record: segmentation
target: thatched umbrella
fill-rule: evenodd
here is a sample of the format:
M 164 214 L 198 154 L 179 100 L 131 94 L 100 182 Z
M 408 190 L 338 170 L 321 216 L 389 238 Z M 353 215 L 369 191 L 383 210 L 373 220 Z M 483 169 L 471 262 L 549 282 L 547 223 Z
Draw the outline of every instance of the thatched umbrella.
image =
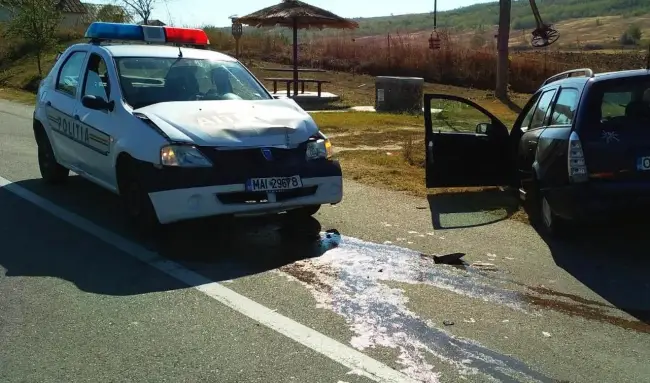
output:
M 297 39 L 298 29 L 305 29 L 316 28 L 320 30 L 325 28 L 348 29 L 354 29 L 359 27 L 356 22 L 343 18 L 323 9 L 308 4 L 298 0 L 284 0 L 276 5 L 262 9 L 250 14 L 236 19 L 239 23 L 257 27 L 269 27 L 280 26 L 293 28 L 293 63 L 294 97 L 298 92 L 298 46 Z

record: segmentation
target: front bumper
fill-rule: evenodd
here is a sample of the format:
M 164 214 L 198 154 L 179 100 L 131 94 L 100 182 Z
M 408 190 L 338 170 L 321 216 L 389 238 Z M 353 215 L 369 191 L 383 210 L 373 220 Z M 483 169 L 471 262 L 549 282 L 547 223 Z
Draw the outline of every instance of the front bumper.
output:
M 292 164 L 269 164 L 262 166 L 251 167 L 249 163 L 231 164 L 227 166 L 211 168 L 158 168 L 143 164 L 144 169 L 140 172 L 142 183 L 148 193 L 159 221 L 164 224 L 199 218 L 222 215 L 254 215 L 271 214 L 310 205 L 336 204 L 342 201 L 342 174 L 340 165 L 337 161 L 320 160 Z M 246 192 L 245 182 L 251 178 L 268 177 L 282 177 L 300 175 L 304 187 L 282 192 Z
M 613 182 L 590 181 L 588 183 L 548 190 L 547 193 L 548 199 L 554 213 L 565 219 L 578 220 L 595 220 L 604 219 L 612 215 L 629 212 L 643 208 L 650 207 L 650 182 Z

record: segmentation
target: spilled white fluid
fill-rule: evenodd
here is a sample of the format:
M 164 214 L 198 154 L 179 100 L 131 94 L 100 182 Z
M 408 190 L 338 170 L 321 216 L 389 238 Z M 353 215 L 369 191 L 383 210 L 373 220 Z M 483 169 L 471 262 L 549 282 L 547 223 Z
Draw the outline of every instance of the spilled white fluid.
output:
M 522 310 L 515 292 L 495 287 L 479 275 L 468 276 L 465 272 L 449 267 L 434 264 L 433 260 L 414 251 L 393 245 L 369 243 L 355 238 L 334 236 L 335 238 L 323 240 L 324 252 L 320 257 L 303 260 L 281 269 L 287 277 L 300 282 L 310 290 L 317 301 L 317 307 L 328 309 L 344 317 L 354 335 L 350 341 L 352 346 L 360 350 L 378 347 L 384 347 L 397 350 L 399 354 L 398 361 L 402 372 L 417 380 L 428 383 L 438 382 L 440 377 L 432 363 L 440 362 L 450 364 L 457 370 L 460 376 L 481 373 L 499 381 L 521 381 L 522 377 L 529 381 L 552 381 L 517 360 L 490 350 L 473 341 L 455 337 L 439 328 L 442 324 L 431 323 L 419 317 L 408 308 L 408 299 L 402 289 L 389 286 L 386 281 L 411 284 L 425 284 L 467 296 Z M 312 275 L 313 281 L 301 281 L 289 275 L 296 272 Z

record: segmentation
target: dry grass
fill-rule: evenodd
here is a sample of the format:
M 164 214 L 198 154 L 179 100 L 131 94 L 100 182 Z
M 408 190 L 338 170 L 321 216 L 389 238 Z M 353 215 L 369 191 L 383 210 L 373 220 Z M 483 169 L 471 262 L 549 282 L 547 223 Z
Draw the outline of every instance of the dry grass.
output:
M 339 37 L 304 40 L 299 47 L 299 65 L 305 67 L 315 67 L 343 72 L 373 75 L 416 76 L 432 82 L 471 88 L 492 89 L 496 80 L 495 66 L 496 50 L 488 46 L 478 49 L 468 48 L 462 41 L 462 34 L 454 35 L 442 32 L 442 50 L 432 52 L 427 47 L 428 32 L 404 35 L 394 34 L 389 36 L 356 38 L 343 34 Z M 577 67 L 589 66 L 598 71 L 605 71 L 638 68 L 644 65 L 645 51 L 629 51 L 616 54 L 569 54 L 546 50 L 539 51 L 511 54 L 511 70 L 510 85 L 513 92 L 533 92 L 544 79 L 558 72 Z M 290 65 L 290 46 L 280 38 L 267 35 L 257 38 L 250 36 L 243 45 L 242 57 L 275 62 Z M 210 31 L 210 39 L 214 48 L 228 52 L 234 51 L 232 37 L 222 32 Z

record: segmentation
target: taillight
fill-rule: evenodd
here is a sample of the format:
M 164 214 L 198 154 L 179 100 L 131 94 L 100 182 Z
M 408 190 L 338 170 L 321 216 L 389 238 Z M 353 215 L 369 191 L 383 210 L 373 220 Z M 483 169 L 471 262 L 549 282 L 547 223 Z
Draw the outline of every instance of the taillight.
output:
M 578 134 L 574 130 L 571 134 L 569 138 L 568 161 L 569 181 L 575 183 L 578 182 L 584 182 L 588 180 L 588 174 L 584 154 Z

